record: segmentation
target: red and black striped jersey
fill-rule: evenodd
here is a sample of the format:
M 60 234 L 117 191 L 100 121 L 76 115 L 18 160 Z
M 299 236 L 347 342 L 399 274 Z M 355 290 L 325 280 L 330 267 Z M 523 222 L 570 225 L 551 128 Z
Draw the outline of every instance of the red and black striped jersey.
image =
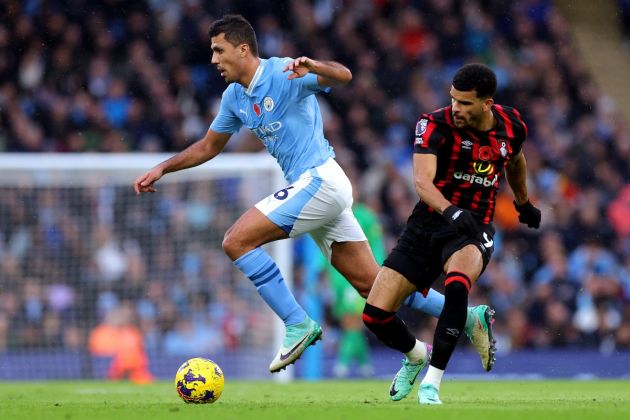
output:
M 510 107 L 494 104 L 492 108 L 496 123 L 493 129 L 483 132 L 467 128 L 459 129 L 454 125 L 451 105 L 428 114 L 421 115 L 416 126 L 414 149 L 414 153 L 428 153 L 437 155 L 437 168 L 433 183 L 452 204 L 472 212 L 476 220 L 486 224 L 492 222 L 496 201 L 496 196 L 503 170 L 509 159 L 519 153 L 527 136 L 527 127 L 517 110 Z M 415 211 L 422 207 L 421 202 L 416 207 Z

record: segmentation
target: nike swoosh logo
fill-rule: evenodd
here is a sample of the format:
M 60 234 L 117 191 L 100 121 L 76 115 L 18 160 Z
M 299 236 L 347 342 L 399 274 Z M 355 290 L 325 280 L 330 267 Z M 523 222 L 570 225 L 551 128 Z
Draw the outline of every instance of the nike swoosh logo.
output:
M 307 335 L 294 346 L 288 353 L 284 354 L 281 353 L 280 356 L 280 360 L 283 361 L 287 359 L 292 353 L 308 339 L 310 335 Z
M 394 383 L 390 389 L 390 396 L 395 396 L 398 392 L 399 391 L 395 388 L 395 384 Z

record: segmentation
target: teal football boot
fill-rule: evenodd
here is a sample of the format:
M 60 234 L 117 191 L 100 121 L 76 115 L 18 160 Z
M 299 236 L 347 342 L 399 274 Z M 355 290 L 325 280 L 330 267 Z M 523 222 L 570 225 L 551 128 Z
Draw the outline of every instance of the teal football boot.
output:
M 405 398 L 411 391 L 418 375 L 429 362 L 431 357 L 432 346 L 424 342 L 427 357 L 423 361 L 416 363 L 409 362 L 406 357 L 402 361 L 402 366 L 394 378 L 389 390 L 391 400 L 395 401 L 399 401 Z
M 322 338 L 322 329 L 315 321 L 308 317 L 302 323 L 286 327 L 285 337 L 282 345 L 269 367 L 270 372 L 276 373 L 284 369 L 289 365 L 294 363 L 310 345 L 313 345 Z
M 484 370 L 491 371 L 495 363 L 496 343 L 493 334 L 493 328 L 495 310 L 486 305 L 481 305 L 469 308 L 465 329 L 465 333 L 472 343 L 477 352 L 479 353 Z

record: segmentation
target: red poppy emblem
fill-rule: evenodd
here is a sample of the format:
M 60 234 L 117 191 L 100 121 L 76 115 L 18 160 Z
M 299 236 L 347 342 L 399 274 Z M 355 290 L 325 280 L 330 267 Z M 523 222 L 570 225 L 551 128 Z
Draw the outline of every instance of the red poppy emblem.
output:
M 261 109 L 259 105 L 255 103 L 253 105 L 253 109 L 256 115 L 259 116 L 261 115 Z
M 483 146 L 479 148 L 479 159 L 483 161 L 487 161 L 491 159 L 493 155 L 491 147 L 487 146 Z

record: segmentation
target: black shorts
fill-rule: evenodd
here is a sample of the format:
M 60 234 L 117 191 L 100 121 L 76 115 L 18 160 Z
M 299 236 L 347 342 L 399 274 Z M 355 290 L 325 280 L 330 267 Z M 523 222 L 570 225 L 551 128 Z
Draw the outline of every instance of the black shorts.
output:
M 482 233 L 478 239 L 471 238 L 459 232 L 435 212 L 423 211 L 413 213 L 408 222 L 396 245 L 384 262 L 383 265 L 392 269 L 403 275 L 421 291 L 430 287 L 435 280 L 442 274 L 444 265 L 450 256 L 457 251 L 470 244 L 477 246 L 481 251 L 483 258 L 482 272 L 484 271 L 490 259 L 494 249 L 493 238 L 495 231 L 491 224 L 480 224 Z

